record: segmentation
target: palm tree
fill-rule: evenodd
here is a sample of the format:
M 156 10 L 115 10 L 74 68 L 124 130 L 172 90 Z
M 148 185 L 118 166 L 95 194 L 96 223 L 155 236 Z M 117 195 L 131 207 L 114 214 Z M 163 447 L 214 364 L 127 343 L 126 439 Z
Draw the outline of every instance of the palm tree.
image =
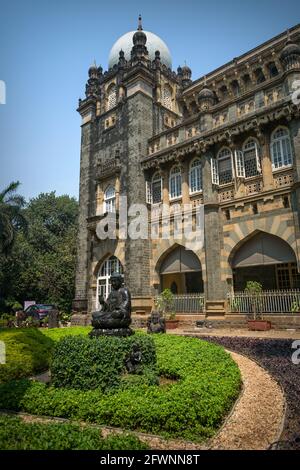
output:
M 0 193 L 0 254 L 8 255 L 11 250 L 15 239 L 16 231 L 21 228 L 27 229 L 27 221 L 22 213 L 22 209 L 25 204 L 25 198 L 15 193 L 20 184 L 19 181 L 12 183 Z

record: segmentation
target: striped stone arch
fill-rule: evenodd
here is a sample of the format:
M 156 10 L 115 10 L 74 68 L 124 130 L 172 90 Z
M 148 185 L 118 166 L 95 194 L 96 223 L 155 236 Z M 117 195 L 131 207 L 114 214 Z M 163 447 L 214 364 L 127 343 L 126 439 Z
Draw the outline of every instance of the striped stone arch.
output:
M 172 252 L 176 248 L 180 246 L 189 249 L 191 248 L 186 247 L 184 241 L 178 242 L 174 240 L 170 239 L 162 239 L 153 250 L 153 255 L 150 263 L 150 267 L 152 275 L 153 284 L 160 284 L 160 268 L 161 264 L 168 254 Z M 204 282 L 206 279 L 205 275 L 206 273 L 205 254 L 204 249 L 197 251 L 193 251 L 198 258 L 201 264 L 202 272 L 202 278 Z
M 232 278 L 232 273 L 231 262 L 234 255 L 239 248 L 248 240 L 258 233 L 263 232 L 279 237 L 290 245 L 294 252 L 299 266 L 299 260 L 297 242 L 295 235 L 294 227 L 291 221 L 291 215 L 276 215 L 276 216 L 236 223 L 230 226 L 230 231 L 224 233 L 224 247 L 221 252 L 221 274 L 222 282 Z
M 116 256 L 120 260 L 125 270 L 125 256 L 124 243 L 117 242 L 117 240 L 112 240 L 108 239 L 95 244 L 93 251 L 93 256 L 92 261 L 90 267 L 89 286 L 88 293 L 88 301 L 89 311 L 92 311 L 95 305 L 96 290 L 97 284 L 97 278 L 99 270 L 104 261 L 111 256 Z
M 107 258 L 111 256 L 115 256 L 119 259 L 125 269 L 125 256 L 124 243 L 119 243 L 115 240 L 108 239 L 103 241 L 102 241 L 95 245 L 93 252 L 93 260 L 91 266 L 91 280 L 94 285 L 95 278 L 97 278 L 98 272 L 102 264 Z

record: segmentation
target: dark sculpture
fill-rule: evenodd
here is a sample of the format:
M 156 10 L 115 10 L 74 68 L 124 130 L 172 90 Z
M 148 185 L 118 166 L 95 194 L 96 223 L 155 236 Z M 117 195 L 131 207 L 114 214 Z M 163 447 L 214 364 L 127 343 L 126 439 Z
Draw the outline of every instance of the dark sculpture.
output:
M 147 333 L 165 333 L 166 331 L 165 319 L 163 317 L 160 313 L 156 311 L 152 311 L 150 317 L 148 317 L 147 322 Z
M 55 309 L 51 309 L 49 313 L 48 320 L 48 328 L 55 328 L 59 327 L 58 311 Z
M 123 286 L 123 278 L 121 274 L 117 273 L 113 273 L 110 278 L 112 289 L 108 297 L 106 303 L 102 296 L 98 298 L 101 306 L 101 310 L 97 311 L 92 314 L 92 325 L 94 328 L 90 334 L 90 336 L 110 335 L 119 336 L 128 336 L 134 333 L 132 329 L 128 327 L 131 323 L 131 298 L 129 290 Z
M 142 360 L 142 353 L 140 349 L 137 345 L 133 345 L 133 349 L 129 355 L 125 360 L 125 366 L 128 373 L 136 373 Z

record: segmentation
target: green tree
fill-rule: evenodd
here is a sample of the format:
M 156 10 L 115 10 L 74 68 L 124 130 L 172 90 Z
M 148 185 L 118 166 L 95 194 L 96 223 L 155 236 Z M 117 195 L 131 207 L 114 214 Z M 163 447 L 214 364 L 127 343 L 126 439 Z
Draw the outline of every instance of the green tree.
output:
M 0 193 L 0 253 L 1 253 L 7 256 L 11 251 L 15 240 L 17 231 L 22 228 L 25 229 L 27 226 L 27 222 L 21 209 L 25 206 L 25 198 L 15 193 L 21 183 L 17 182 L 13 182 Z
M 67 196 L 56 196 L 54 192 L 41 194 L 36 198 L 30 200 L 27 206 L 22 212 L 28 221 L 28 228 L 27 232 L 22 231 L 17 234 L 14 246 L 9 256 L 0 258 L 0 288 L 6 300 L 16 300 L 22 303 L 26 300 L 33 300 L 37 302 L 54 303 L 62 310 L 70 312 L 74 294 L 77 222 L 78 204 L 76 200 Z

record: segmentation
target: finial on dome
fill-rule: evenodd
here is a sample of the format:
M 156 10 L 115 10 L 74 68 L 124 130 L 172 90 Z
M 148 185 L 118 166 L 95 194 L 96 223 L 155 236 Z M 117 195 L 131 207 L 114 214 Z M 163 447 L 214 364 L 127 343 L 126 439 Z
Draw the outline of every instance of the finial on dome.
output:
M 144 30 L 143 29 L 142 24 L 142 18 L 141 13 L 138 18 L 138 26 L 137 30 L 140 31 Z

